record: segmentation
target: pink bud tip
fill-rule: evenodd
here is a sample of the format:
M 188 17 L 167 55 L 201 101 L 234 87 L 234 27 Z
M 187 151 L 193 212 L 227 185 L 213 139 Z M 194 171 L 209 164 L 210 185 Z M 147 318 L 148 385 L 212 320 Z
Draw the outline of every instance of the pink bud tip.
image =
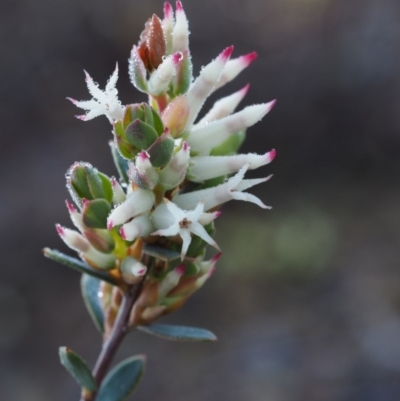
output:
M 89 202 L 90 201 L 85 198 L 82 198 L 82 202 L 84 206 L 88 205 Z
M 267 156 L 270 162 L 272 162 L 276 156 L 276 151 L 277 150 L 273 149 L 271 151 L 267 153 Z
M 239 91 L 243 97 L 246 95 L 250 87 L 250 84 L 245 85 L 240 91 Z
M 112 186 L 114 187 L 118 185 L 118 183 L 115 177 L 111 177 Z
M 65 98 L 75 105 L 78 101 L 72 98 L 68 97 Z
M 138 271 L 137 274 L 137 275 L 141 276 L 145 274 L 146 273 L 146 269 L 142 269 Z
M 222 211 L 218 211 L 214 212 L 215 214 L 215 218 L 218 218 L 222 213 Z
M 121 227 L 120 231 L 119 232 L 121 236 L 125 241 L 126 239 L 126 234 L 124 228 L 125 227 Z M 109 229 L 110 229 L 113 227 L 109 228 L 109 226 L 108 224 L 107 227 Z
M 65 202 L 68 210 L 71 214 L 72 213 L 76 212 L 76 210 L 73 204 L 67 200 Z
M 78 120 L 86 121 L 86 115 L 75 115 L 75 118 L 80 119 Z
M 56 224 L 56 230 L 59 235 L 62 236 L 65 234 L 64 229 L 60 224 Z
M 225 60 L 228 60 L 230 57 L 233 51 L 234 47 L 233 45 L 228 47 L 221 53 L 221 57 Z
M 107 229 L 110 230 L 114 227 L 114 225 L 112 221 L 113 220 L 109 220 L 107 223 Z
M 256 52 L 253 52 L 246 55 L 241 56 L 240 59 L 244 62 L 246 66 L 248 65 L 255 60 L 258 56 Z
M 273 108 L 277 101 L 275 98 L 274 100 L 268 103 L 267 105 L 268 109 L 267 110 L 269 111 Z
M 149 159 L 149 156 L 147 152 L 145 151 L 141 151 L 138 156 L 142 161 L 144 161 Z
M 214 265 L 213 268 L 212 266 L 208 272 L 208 275 L 209 277 L 213 275 L 215 272 L 216 268 Z
M 178 266 L 173 270 L 180 276 L 183 276 L 185 272 L 186 268 L 184 264 L 182 264 Z
M 164 5 L 164 16 L 165 18 L 169 18 L 172 14 L 172 7 L 170 3 L 169 2 L 165 2 Z
M 183 151 L 185 152 L 189 151 L 190 147 L 188 142 L 184 141 L 183 144 Z
M 177 0 L 179 1 L 176 1 L 176 10 L 179 11 L 183 11 L 183 7 L 181 1 Z
M 217 253 L 212 259 L 211 259 L 214 264 L 219 260 L 222 255 L 222 252 Z
M 183 54 L 181 52 L 177 52 L 173 54 L 172 57 L 173 62 L 175 65 L 179 63 L 183 58 Z

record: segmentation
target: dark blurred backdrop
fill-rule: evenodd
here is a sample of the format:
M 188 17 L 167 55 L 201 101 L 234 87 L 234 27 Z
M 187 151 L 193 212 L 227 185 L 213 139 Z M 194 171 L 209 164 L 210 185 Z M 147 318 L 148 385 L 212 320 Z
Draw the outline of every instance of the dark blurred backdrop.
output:
M 252 86 L 243 105 L 278 99 L 276 107 L 261 123 L 250 129 L 243 150 L 263 152 L 275 147 L 278 158 L 256 175 L 274 174 L 274 179 L 253 191 L 275 209 L 267 212 L 244 202 L 230 202 L 218 224 L 217 242 L 225 252 L 211 281 L 181 310 L 164 321 L 210 328 L 219 336 L 218 344 L 186 344 L 165 342 L 140 333 L 131 335 L 118 356 L 147 353 L 148 369 L 134 399 L 173 401 L 396 401 L 400 399 L 400 182 L 400 4 L 398 0 L 264 0 L 246 1 L 224 0 L 184 1 L 184 5 L 190 24 L 195 73 L 229 44 L 235 44 L 234 57 L 255 50 L 260 55 L 257 61 L 207 103 L 209 107 L 217 97 L 236 91 L 249 81 Z M 154 13 L 162 15 L 162 0 L 2 0 L 0 16 L 1 81 L 0 86 L 1 156 L 0 160 L 2 189 L 0 199 L 1 233 L 0 308 L 0 392 L 2 401 L 77 401 L 79 389 L 58 362 L 57 347 L 65 344 L 83 355 L 92 365 L 100 349 L 100 338 L 92 324 L 80 299 L 78 274 L 43 258 L 40 251 L 45 245 L 67 251 L 55 232 L 54 222 L 71 225 L 63 200 L 68 197 L 64 177 L 65 170 L 76 160 L 88 161 L 109 175 L 116 174 L 109 155 L 110 125 L 104 117 L 85 123 L 72 118 L 79 111 L 64 98 L 88 99 L 82 68 L 86 68 L 102 88 L 118 60 L 121 72 L 118 86 L 123 103 L 141 102 L 145 98 L 130 85 L 127 75 L 127 61 L 132 43 L 136 43 L 145 21 Z

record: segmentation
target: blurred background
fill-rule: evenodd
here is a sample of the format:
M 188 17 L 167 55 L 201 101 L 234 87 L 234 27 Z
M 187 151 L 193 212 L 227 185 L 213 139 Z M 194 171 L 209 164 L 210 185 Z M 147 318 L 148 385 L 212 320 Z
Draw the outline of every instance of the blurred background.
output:
M 367 401 L 398 401 L 400 392 L 400 157 L 400 3 L 396 0 L 187 0 L 183 3 L 192 28 L 190 38 L 196 76 L 200 69 L 228 45 L 235 44 L 234 57 L 256 50 L 260 58 L 234 81 L 222 89 L 205 105 L 250 83 L 252 88 L 241 106 L 278 99 L 277 105 L 263 121 L 249 130 L 243 151 L 260 153 L 275 148 L 278 156 L 272 164 L 256 172 L 255 177 L 274 173 L 274 179 L 252 191 L 274 209 L 268 212 L 243 202 L 229 203 L 218 223 L 217 242 L 225 252 L 211 281 L 185 307 L 163 321 L 209 328 L 220 338 L 217 344 L 194 344 L 167 342 L 137 332 L 127 339 L 118 357 L 142 353 L 148 354 L 148 368 L 134 400 L 193 401 Z M 45 246 L 67 251 L 54 230 L 54 223 L 71 224 L 63 201 L 68 197 L 63 174 L 74 161 L 88 161 L 110 176 L 116 173 L 109 154 L 110 125 L 104 117 L 85 123 L 72 117 L 80 112 L 64 98 L 89 99 L 82 69 L 86 69 L 103 88 L 118 60 L 121 72 L 118 87 L 122 102 L 131 103 L 146 100 L 128 83 L 127 60 L 132 44 L 137 42 L 145 21 L 154 13 L 162 14 L 162 0 L 2 0 L 0 16 L 1 79 L 0 86 L 1 154 L 0 158 L 2 189 L 0 200 L 1 241 L 0 298 L 0 385 L 2 401 L 78 401 L 79 389 L 58 362 L 57 346 L 68 345 L 93 364 L 100 350 L 100 339 L 81 301 L 78 274 L 43 258 L 40 250 Z

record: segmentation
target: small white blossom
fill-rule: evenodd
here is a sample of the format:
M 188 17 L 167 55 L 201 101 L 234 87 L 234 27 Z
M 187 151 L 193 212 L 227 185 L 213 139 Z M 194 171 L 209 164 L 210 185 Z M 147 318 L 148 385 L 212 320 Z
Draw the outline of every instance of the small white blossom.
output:
M 218 249 L 220 249 L 213 239 L 202 226 L 209 223 L 221 214 L 219 212 L 209 213 L 204 213 L 204 204 L 201 200 L 197 205 L 194 210 L 184 210 L 180 208 L 174 203 L 164 198 L 165 203 L 158 206 L 153 214 L 154 225 L 160 229 L 151 235 L 174 236 L 179 234 L 183 241 L 181 253 L 181 258 L 183 259 L 191 242 L 191 233 L 195 234 L 204 240 L 204 241 Z
M 116 83 L 118 79 L 118 63 L 107 84 L 104 91 L 101 90 L 89 74 L 85 71 L 87 88 L 92 97 L 92 99 L 88 101 L 78 101 L 71 98 L 66 98 L 69 100 L 76 106 L 88 111 L 86 114 L 77 116 L 76 117 L 84 121 L 90 120 L 101 115 L 105 115 L 112 124 L 115 119 L 123 119 L 124 109 L 117 97 L 118 92 L 116 88 Z
M 269 176 L 265 178 L 245 180 L 243 179 L 246 172 L 249 168 L 249 164 L 245 164 L 238 172 L 235 176 L 232 177 L 224 183 L 217 186 L 201 190 L 176 195 L 173 200 L 178 206 L 187 209 L 194 208 L 200 201 L 204 201 L 204 210 L 209 210 L 217 206 L 232 200 L 240 200 L 253 203 L 265 209 L 271 209 L 271 207 L 265 205 L 260 199 L 253 195 L 242 191 L 244 191 L 253 186 L 266 181 L 273 176 Z

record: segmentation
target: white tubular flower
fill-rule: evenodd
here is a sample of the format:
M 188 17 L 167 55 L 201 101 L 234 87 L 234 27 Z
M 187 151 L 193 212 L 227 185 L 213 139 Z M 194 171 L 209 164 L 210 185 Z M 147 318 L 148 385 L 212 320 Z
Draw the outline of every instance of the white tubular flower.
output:
M 123 239 L 128 241 L 132 241 L 138 237 L 144 237 L 150 235 L 154 230 L 154 226 L 148 214 L 144 214 L 134 218 L 129 222 L 123 225 L 120 230 L 120 234 Z
M 190 132 L 188 139 L 187 139 L 193 151 L 197 152 L 202 155 L 208 154 L 212 149 L 220 144 L 227 139 L 234 133 L 241 131 L 255 124 L 267 114 L 271 110 L 275 103 L 274 101 L 268 103 L 250 106 L 236 113 L 221 119 L 199 127 L 193 128 Z
M 195 156 L 190 159 L 190 165 L 188 169 L 187 177 L 194 182 L 199 182 L 221 176 L 235 173 L 242 168 L 245 164 L 249 164 L 248 170 L 256 169 L 271 162 L 275 158 L 276 150 L 272 150 L 263 155 L 258 155 L 254 153 L 244 154 L 229 156 Z
M 118 92 L 115 86 L 118 78 L 118 63 L 107 84 L 104 91 L 100 90 L 98 86 L 86 71 L 85 71 L 87 87 L 93 99 L 88 101 L 78 101 L 72 98 L 68 98 L 74 105 L 87 111 L 86 115 L 75 116 L 83 121 L 87 121 L 104 114 L 112 124 L 114 120 L 123 119 L 124 109 L 117 97 Z
M 233 46 L 230 46 L 223 51 L 218 57 L 202 69 L 198 77 L 190 87 L 186 95 L 190 109 L 188 119 L 186 125 L 186 129 L 190 128 L 195 120 L 202 106 L 209 95 L 210 95 L 219 79 L 222 72 L 233 50 Z
M 153 213 L 153 222 L 158 230 L 151 235 L 170 236 L 174 236 L 179 234 L 183 241 L 181 253 L 182 261 L 185 256 L 191 241 L 191 233 L 195 234 L 214 247 L 219 250 L 218 246 L 211 236 L 207 233 L 203 226 L 204 225 L 209 223 L 220 215 L 218 212 L 212 213 L 204 213 L 204 203 L 200 200 L 193 210 L 183 210 L 174 203 L 164 198 L 165 203 L 158 206 Z
M 83 222 L 81 213 L 79 213 L 72 203 L 67 200 L 65 202 L 70 215 L 71 220 L 75 227 L 79 229 L 82 233 L 85 228 L 85 226 Z
M 126 195 L 124 191 L 119 183 L 115 177 L 112 177 L 111 180 L 113 192 L 113 203 L 115 204 L 119 204 L 125 201 L 126 199 Z
M 160 284 L 158 291 L 158 299 L 160 300 L 166 296 L 170 291 L 178 285 L 180 278 L 184 275 L 185 271 L 185 265 L 180 265 L 176 267 L 173 270 L 168 273 Z
M 148 90 L 151 95 L 157 96 L 167 91 L 170 83 L 176 72 L 176 66 L 182 58 L 182 53 L 178 52 L 174 54 L 165 58 L 155 71 L 152 73 L 150 78 L 148 82 Z
M 123 278 L 125 282 L 132 285 L 140 282 L 143 277 L 147 271 L 147 267 L 138 260 L 132 257 L 126 257 L 122 262 L 120 268 L 121 273 Z
M 142 151 L 137 155 L 136 159 L 135 164 L 131 163 L 128 171 L 128 175 L 131 180 L 142 189 L 153 189 L 157 185 L 158 181 L 158 174 L 154 167 L 151 164 L 149 155 L 146 151 Z
M 61 226 L 62 225 L 57 224 L 56 229 L 60 237 L 68 247 L 80 253 L 81 257 L 90 262 L 94 264 L 97 268 L 108 269 L 113 267 L 115 263 L 115 257 L 113 254 L 109 254 L 103 253 L 97 250 L 89 243 L 87 239 L 77 232 Z
M 159 174 L 159 182 L 164 188 L 168 190 L 172 189 L 176 187 L 182 183 L 185 177 L 190 158 L 190 148 L 187 142 L 183 142 L 181 149 L 174 155 L 169 163 Z
M 216 90 L 223 86 L 227 83 L 234 79 L 237 75 L 250 65 L 252 61 L 254 61 L 257 57 L 257 52 L 253 52 L 228 61 L 221 75 L 220 79 L 214 89 Z
M 174 21 L 173 10 L 171 4 L 165 1 L 164 6 L 164 18 L 162 22 L 162 26 L 166 42 L 166 50 L 167 54 L 171 54 L 172 52 L 172 32 L 174 28 Z
M 231 114 L 236 108 L 240 102 L 246 95 L 250 86 L 248 83 L 247 85 L 240 90 L 215 102 L 213 106 L 210 110 L 199 122 L 195 124 L 193 128 L 199 127 L 211 122 L 225 117 Z
M 271 209 L 271 207 L 267 206 L 258 198 L 252 194 L 240 192 L 256 184 L 267 181 L 271 176 L 265 178 L 253 180 L 243 180 L 245 173 L 250 166 L 246 163 L 239 171 L 236 175 L 232 177 L 226 182 L 217 186 L 197 191 L 177 195 L 173 198 L 173 202 L 181 208 L 190 210 L 194 208 L 200 201 L 204 201 L 204 210 L 209 210 L 215 207 L 231 200 L 240 200 L 250 202 L 266 209 Z
M 148 212 L 152 207 L 155 201 L 155 196 L 153 192 L 149 190 L 137 189 L 128 195 L 127 199 L 113 210 L 108 217 L 107 223 L 107 227 L 110 231 L 114 226 L 122 224 L 126 222 L 130 219 L 140 214 Z
M 180 1 L 176 1 L 176 8 L 175 19 L 176 17 L 175 25 L 172 32 L 172 52 L 183 52 L 189 49 L 189 32 L 188 21 Z

